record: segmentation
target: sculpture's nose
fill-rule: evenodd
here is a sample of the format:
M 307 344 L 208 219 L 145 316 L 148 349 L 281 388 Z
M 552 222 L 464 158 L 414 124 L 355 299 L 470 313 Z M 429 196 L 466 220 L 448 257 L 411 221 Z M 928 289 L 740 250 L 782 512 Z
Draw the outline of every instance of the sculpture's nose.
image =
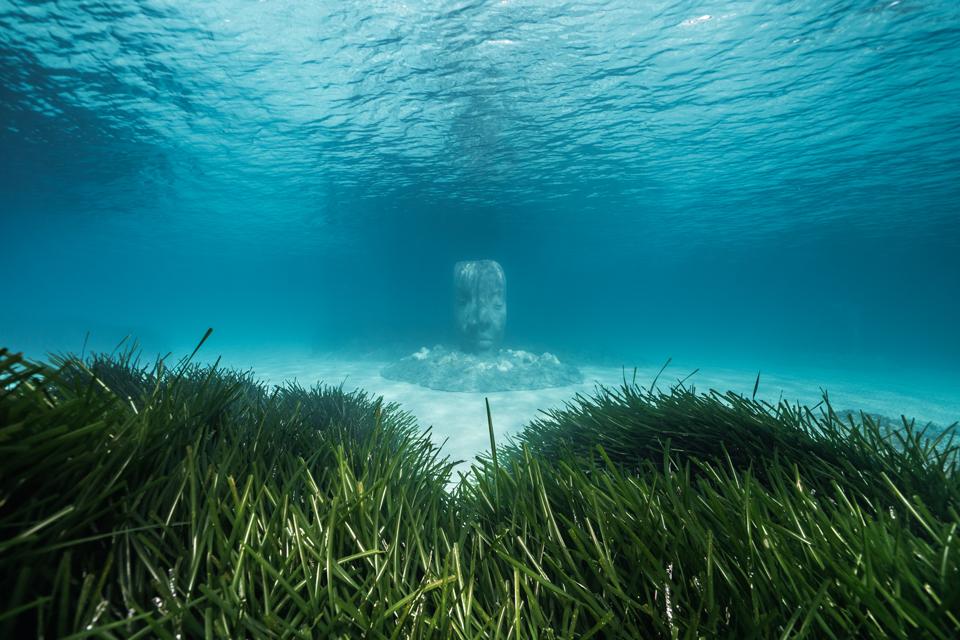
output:
M 487 329 L 492 325 L 492 322 L 489 310 L 479 305 L 478 306 L 471 315 L 471 324 L 474 329 L 479 331 Z

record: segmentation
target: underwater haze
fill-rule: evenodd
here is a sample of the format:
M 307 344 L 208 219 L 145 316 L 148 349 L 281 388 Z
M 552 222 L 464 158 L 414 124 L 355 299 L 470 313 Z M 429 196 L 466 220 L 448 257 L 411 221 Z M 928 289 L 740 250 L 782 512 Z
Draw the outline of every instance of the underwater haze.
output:
M 210 326 L 215 332 L 202 351 L 211 359 L 229 352 L 235 365 L 311 377 L 367 379 L 376 391 L 377 371 L 362 362 L 385 362 L 454 338 L 452 268 L 458 260 L 495 259 L 506 273 L 508 310 L 504 345 L 553 355 L 588 368 L 653 370 L 671 357 L 682 374 L 697 369 L 740 372 L 751 388 L 758 371 L 781 377 L 810 396 L 823 387 L 854 385 L 881 405 L 885 393 L 909 393 L 938 422 L 960 418 L 960 4 L 952 0 L 638 1 L 434 0 L 345 2 L 136 0 L 0 1 L 0 228 L 4 267 L 0 344 L 36 357 L 84 347 L 109 350 L 129 334 L 149 353 L 189 353 Z M 310 358 L 329 364 L 313 369 L 293 366 Z

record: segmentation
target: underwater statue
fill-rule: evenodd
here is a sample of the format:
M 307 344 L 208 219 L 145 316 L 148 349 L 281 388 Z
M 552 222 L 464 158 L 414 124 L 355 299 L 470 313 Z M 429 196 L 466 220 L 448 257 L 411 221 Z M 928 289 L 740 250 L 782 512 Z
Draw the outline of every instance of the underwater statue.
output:
M 547 352 L 537 355 L 528 351 L 501 348 L 506 322 L 506 280 L 503 268 L 494 260 L 458 261 L 454 266 L 454 316 L 460 349 L 437 345 L 432 348 L 426 347 L 386 367 L 381 373 L 385 378 L 413 383 L 436 390 L 476 392 L 527 390 L 570 385 L 582 382 L 582 375 L 575 367 L 561 363 L 557 357 Z
M 454 267 L 455 307 L 456 322 L 460 337 L 461 348 L 467 353 L 484 353 L 498 348 L 503 336 L 506 320 L 506 282 L 504 272 L 500 264 L 492 260 L 458 261 Z

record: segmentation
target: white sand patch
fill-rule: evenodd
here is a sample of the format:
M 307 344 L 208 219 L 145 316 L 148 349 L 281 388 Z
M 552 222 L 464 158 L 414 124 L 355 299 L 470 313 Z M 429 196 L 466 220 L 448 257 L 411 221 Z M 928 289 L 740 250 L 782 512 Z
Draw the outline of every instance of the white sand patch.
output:
M 581 366 L 585 382 L 580 384 L 540 390 L 485 393 L 435 391 L 412 384 L 384 379 L 379 373 L 387 362 L 312 358 L 301 354 L 274 354 L 262 357 L 257 354 L 229 354 L 224 357 L 224 365 L 255 371 L 257 377 L 271 384 L 294 380 L 306 387 L 319 382 L 336 385 L 343 383 L 346 389 L 361 388 L 395 402 L 416 416 L 422 428 L 431 427 L 433 440 L 438 443 L 446 441 L 443 451 L 453 459 L 468 461 L 490 448 L 484 400 L 489 397 L 496 437 L 501 443 L 539 415 L 540 410 L 560 406 L 577 393 L 590 394 L 597 384 L 616 386 L 622 383 L 624 371 L 618 368 Z M 904 414 L 921 422 L 932 421 L 944 426 L 960 419 L 960 398 L 914 396 L 888 385 L 867 386 L 836 379 L 817 380 L 762 373 L 757 398 L 774 403 L 780 398 L 813 406 L 822 399 L 820 388 L 827 388 L 834 409 L 861 409 L 894 417 Z M 714 389 L 722 391 L 732 390 L 747 396 L 752 394 L 757 373 L 713 369 L 698 372 L 687 381 L 699 391 Z M 663 388 L 673 385 L 690 371 L 672 365 L 661 376 L 658 386 Z M 636 382 L 647 387 L 657 374 L 660 367 L 645 367 L 636 370 Z M 625 371 L 628 381 L 632 380 L 634 371 Z

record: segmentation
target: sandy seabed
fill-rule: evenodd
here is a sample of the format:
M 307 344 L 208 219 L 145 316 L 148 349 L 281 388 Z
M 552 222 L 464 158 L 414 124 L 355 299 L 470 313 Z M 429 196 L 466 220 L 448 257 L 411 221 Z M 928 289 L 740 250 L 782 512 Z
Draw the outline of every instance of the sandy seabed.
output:
M 438 391 L 408 383 L 384 379 L 380 373 L 389 362 L 380 360 L 355 360 L 294 354 L 226 353 L 222 361 L 224 365 L 255 372 L 255 377 L 271 385 L 293 380 L 307 388 L 319 382 L 343 386 L 348 390 L 360 388 L 399 404 L 416 417 L 422 428 L 430 428 L 434 442 L 443 444 L 443 452 L 452 459 L 470 461 L 478 454 L 490 449 L 484 399 L 489 398 L 496 437 L 501 443 L 538 416 L 542 410 L 560 406 L 578 393 L 591 394 L 598 384 L 614 387 L 633 379 L 634 369 L 578 365 L 584 376 L 583 383 L 548 389 L 483 393 Z M 856 384 L 839 378 L 792 377 L 762 372 L 757 399 L 776 402 L 779 398 L 812 406 L 821 401 L 823 388 L 828 390 L 831 403 L 836 410 L 863 410 L 896 418 L 904 414 L 920 423 L 933 422 L 944 426 L 960 420 L 960 398 L 932 397 L 928 394 L 912 394 L 893 385 Z M 748 396 L 752 394 L 757 373 L 717 369 L 696 371 L 685 383 L 703 392 L 713 389 L 724 392 L 730 390 Z M 669 388 L 693 370 L 671 365 L 661 375 L 658 387 Z M 636 368 L 636 382 L 647 387 L 661 370 L 659 366 Z

